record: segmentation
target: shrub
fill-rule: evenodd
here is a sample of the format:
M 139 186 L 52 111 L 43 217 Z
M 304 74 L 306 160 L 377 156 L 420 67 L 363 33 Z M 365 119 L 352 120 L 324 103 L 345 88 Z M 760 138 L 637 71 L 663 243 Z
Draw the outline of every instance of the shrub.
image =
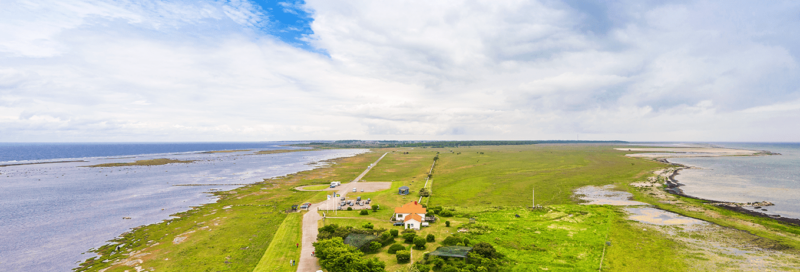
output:
M 476 244 L 475 244 L 473 248 L 473 252 L 478 254 L 486 258 L 496 258 L 500 257 L 493 246 L 491 244 L 484 242 L 480 242 Z
M 413 240 L 413 242 L 416 248 L 419 249 L 424 249 L 425 247 L 426 241 L 424 238 L 420 237 L 415 237 Z
M 452 236 L 449 236 L 442 241 L 442 245 L 449 246 L 458 245 L 456 244 L 461 243 L 464 242 L 460 238 Z
M 459 269 L 454 266 L 448 265 L 447 265 L 443 267 L 442 272 L 459 272 Z
M 368 210 L 361 210 L 360 213 L 360 215 L 367 215 L 369 214 Z
M 445 223 L 446 227 L 450 227 L 450 221 L 445 221 Z
M 352 207 L 348 207 L 347 209 L 348 211 L 352 211 L 354 209 Z
M 390 229 L 390 234 L 394 237 L 398 237 L 399 235 L 399 231 L 396 229 L 392 229 L 391 231 Z
M 394 244 L 389 247 L 388 252 L 390 254 L 394 254 L 398 251 L 407 249 L 402 245 L 398 244 Z
M 415 263 L 414 266 L 419 272 L 429 272 L 431 269 L 432 268 L 428 265 L 423 264 L 419 263 Z
M 465 246 L 469 246 L 469 242 L 470 242 L 468 238 L 465 237 L 463 240 L 463 243 Z
M 453 215 L 454 214 L 450 211 L 446 210 L 443 210 L 439 212 L 439 215 L 443 217 L 452 217 Z
M 383 246 L 385 246 L 393 243 L 394 241 L 394 237 L 388 232 L 383 232 L 380 237 L 380 241 Z
M 428 234 L 426 238 L 427 242 L 435 242 L 435 236 L 432 234 Z
M 378 212 L 376 211 L 380 208 L 379 207 L 378 205 L 371 205 L 371 208 L 373 212 Z
M 396 258 L 398 263 L 406 263 L 410 261 L 411 256 L 409 251 L 405 250 L 401 250 L 396 252 Z
M 416 236 L 416 234 L 414 233 L 404 233 L 402 236 L 405 242 L 408 243 L 413 243 L 414 239 Z
M 362 227 L 366 229 L 373 229 L 374 227 L 374 225 L 370 222 L 366 222 L 368 223 L 365 223 Z
M 382 244 L 374 241 L 373 240 L 370 244 L 369 248 L 370 252 L 375 253 L 379 252 L 381 247 L 382 247 Z

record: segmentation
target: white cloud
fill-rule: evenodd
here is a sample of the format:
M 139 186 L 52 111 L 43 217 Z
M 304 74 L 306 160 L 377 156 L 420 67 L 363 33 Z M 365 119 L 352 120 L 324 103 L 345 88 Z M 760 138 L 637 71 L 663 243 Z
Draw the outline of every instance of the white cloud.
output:
M 267 26 L 269 14 L 245 0 L 217 1 L 15 1 L 0 9 L 0 141 L 282 140 L 287 139 L 572 139 L 579 133 L 582 139 L 792 141 L 798 131 L 781 124 L 799 121 L 785 113 L 797 110 L 800 86 L 797 56 L 800 52 L 800 38 L 796 38 L 798 4 L 791 2 L 752 3 L 748 2 L 681 1 L 672 3 L 608 2 L 594 8 L 551 1 L 308 1 L 303 8 L 312 12 L 314 33 L 305 39 L 328 56 L 298 49 L 258 30 Z M 733 133 L 746 128 L 749 133 Z

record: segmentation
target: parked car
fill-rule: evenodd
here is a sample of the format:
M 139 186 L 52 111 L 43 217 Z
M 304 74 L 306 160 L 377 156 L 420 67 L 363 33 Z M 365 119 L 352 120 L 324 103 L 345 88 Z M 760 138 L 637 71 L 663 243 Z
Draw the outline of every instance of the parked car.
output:
M 354 204 L 354 202 L 352 201 L 348 201 L 348 204 L 351 206 L 355 205 Z
M 341 197 L 341 200 L 344 201 L 347 199 L 345 197 Z
M 359 195 L 357 198 L 357 201 L 361 201 L 361 197 Z
M 357 192 L 357 189 L 355 188 L 353 188 L 352 192 Z
M 394 223 L 393 226 L 403 226 L 404 222 L 400 221 L 398 221 Z

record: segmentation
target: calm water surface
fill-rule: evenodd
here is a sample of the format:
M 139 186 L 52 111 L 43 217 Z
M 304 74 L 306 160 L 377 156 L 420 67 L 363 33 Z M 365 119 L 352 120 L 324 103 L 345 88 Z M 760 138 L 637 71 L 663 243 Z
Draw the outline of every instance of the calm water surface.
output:
M 191 207 L 217 200 L 206 193 L 211 189 L 229 190 L 239 186 L 172 186 L 179 184 L 245 184 L 258 182 L 264 179 L 321 167 L 325 163 L 315 163 L 325 160 L 356 155 L 368 151 L 363 149 L 310 151 L 264 155 L 251 155 L 254 151 L 231 153 L 207 154 L 194 153 L 137 155 L 121 157 L 98 157 L 84 158 L 85 162 L 28 165 L 0 167 L 0 271 L 68 271 L 90 255 L 81 253 L 101 245 L 133 227 L 154 223 L 169 218 L 170 214 L 187 210 Z M 187 164 L 100 168 L 79 167 L 101 163 L 126 162 L 154 158 L 166 158 L 198 161 Z M 72 158 L 68 156 L 55 156 L 61 158 Z
M 768 201 L 773 202 L 775 206 L 767 207 L 768 213 L 795 218 L 800 218 L 800 143 L 717 143 L 724 147 L 754 150 L 767 150 L 783 154 L 774 156 L 677 158 L 669 159 L 670 161 L 696 167 L 697 169 L 682 170 L 676 179 L 687 186 L 680 187 L 686 194 L 708 199 L 738 202 Z

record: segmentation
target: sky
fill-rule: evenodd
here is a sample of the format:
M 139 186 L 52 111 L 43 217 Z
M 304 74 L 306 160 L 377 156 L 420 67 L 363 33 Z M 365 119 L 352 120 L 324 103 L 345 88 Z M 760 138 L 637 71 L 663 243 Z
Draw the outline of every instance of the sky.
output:
M 136 0 L 4 0 L 0 12 L 0 142 L 262 141 L 363 139 L 374 140 L 572 140 L 797 142 L 800 138 L 800 14 L 800 1 L 562 1 L 552 0 L 538 1 L 404 1 Z

